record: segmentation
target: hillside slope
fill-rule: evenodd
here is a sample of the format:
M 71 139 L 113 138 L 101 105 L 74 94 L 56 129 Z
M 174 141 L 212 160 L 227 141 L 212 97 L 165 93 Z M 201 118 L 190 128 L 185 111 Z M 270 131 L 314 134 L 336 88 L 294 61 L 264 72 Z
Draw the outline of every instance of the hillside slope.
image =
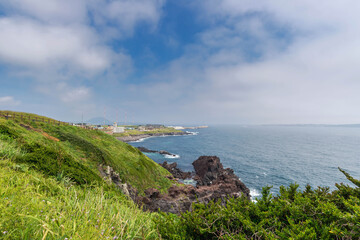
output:
M 125 143 L 120 142 L 113 137 L 99 131 L 89 130 L 67 125 L 61 125 L 30 121 L 26 118 L 13 120 L 0 119 L 0 139 L 2 145 L 12 145 L 20 153 L 13 157 L 14 162 L 27 164 L 31 167 L 49 176 L 55 176 L 62 175 L 68 177 L 76 183 L 81 184 L 103 181 L 100 174 L 99 167 L 111 166 L 119 175 L 123 182 L 127 183 L 138 189 L 141 194 L 145 189 L 153 187 L 165 191 L 172 183 L 165 177 L 170 174 L 164 169 L 143 154 L 137 149 Z M 4 153 L 0 153 L 0 157 L 4 157 Z
M 102 184 L 82 185 L 74 185 L 65 177 L 47 177 L 24 164 L 17 164 L 8 159 L 13 156 L 9 151 L 7 159 L 0 159 L 0 239 L 59 239 L 63 240 L 70 239 L 160 239 L 152 220 L 154 215 L 143 211 L 121 193 L 117 188 Z M 8 149 L 14 153 L 18 153 L 16 149 Z M 2 144 L 1 153 L 4 153 Z
M 102 177 L 100 171 L 110 167 L 119 175 L 123 183 L 131 184 L 142 194 L 145 189 L 156 188 L 165 193 L 172 183 L 167 177 L 169 172 L 144 155 L 137 149 L 110 136 L 99 131 L 89 130 L 67 125 L 48 118 L 26 113 L 14 113 L 19 117 L 6 119 L 0 118 L 0 239 L 154 239 L 159 239 L 159 234 L 152 220 L 155 215 L 148 212 L 144 212 L 127 197 L 108 179 Z M 40 118 L 42 122 L 35 120 Z

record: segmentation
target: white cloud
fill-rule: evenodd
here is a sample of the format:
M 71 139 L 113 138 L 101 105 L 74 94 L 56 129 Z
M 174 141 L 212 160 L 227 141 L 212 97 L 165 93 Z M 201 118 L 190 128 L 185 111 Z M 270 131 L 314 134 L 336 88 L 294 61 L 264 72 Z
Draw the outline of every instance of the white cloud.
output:
M 17 100 L 12 96 L 3 96 L 5 97 L 0 97 L 0 106 L 11 107 L 19 105 L 21 102 Z
M 163 0 L 138 0 L 134 1 L 124 0 L 92 0 L 88 1 L 80 0 L 75 1 L 65 0 L 49 0 L 45 1 L 35 0 L 4 0 L 0 4 L 5 10 L 5 16 L 0 17 L 0 61 L 11 65 L 31 68 L 35 67 L 37 72 L 40 68 L 60 70 L 69 69 L 73 71 L 90 71 L 99 72 L 107 70 L 115 65 L 119 66 L 119 55 L 124 65 L 130 66 L 123 61 L 132 59 L 123 53 L 115 52 L 107 41 L 109 36 L 99 29 L 115 29 L 114 31 L 121 34 L 116 37 L 122 37 L 132 33 L 139 22 L 146 22 L 151 26 L 155 26 L 160 18 Z M 91 24 L 90 18 L 94 18 Z
M 65 82 L 58 82 L 50 83 L 52 82 L 48 83 L 44 83 L 40 85 L 40 84 L 34 89 L 38 92 L 48 96 L 52 98 L 56 98 L 61 100 L 62 103 L 69 104 L 69 106 L 74 104 L 74 103 L 78 104 L 83 103 L 87 101 L 91 98 L 92 94 L 92 92 L 90 88 L 85 86 L 72 86 Z
M 161 9 L 165 1 L 163 0 L 123 0 L 119 1 L 111 1 L 102 8 L 99 8 L 99 13 L 102 13 L 102 17 L 108 20 L 113 20 L 120 26 L 127 30 L 133 29 L 138 22 L 145 21 L 151 24 L 157 23 L 160 17 Z M 103 2 L 99 2 L 99 6 L 103 4 Z
M 170 64 L 166 70 L 152 77 L 160 82 L 137 90 L 138 95 L 143 97 L 139 101 L 146 105 L 143 109 L 166 109 L 165 113 L 157 112 L 157 118 L 170 119 L 169 112 L 176 112 L 172 118 L 175 122 L 239 123 L 360 123 L 360 113 L 357 108 L 360 104 L 360 71 L 357 65 L 360 61 L 360 29 L 355 26 L 360 20 L 360 16 L 357 10 L 360 3 L 356 1 L 258 1 L 234 0 L 214 1 L 210 0 L 199 3 L 199 13 L 203 15 L 202 21 L 211 22 L 210 27 L 198 35 L 198 42 L 188 46 L 185 54 Z M 257 54 L 254 60 L 250 58 Z M 284 38 L 283 33 L 288 34 Z
M 27 18 L 40 21 L 40 22 L 52 25 L 63 25 L 67 26 L 77 24 L 92 26 L 104 37 L 125 37 L 132 34 L 138 23 L 146 23 L 152 27 L 156 27 L 161 15 L 165 0 L 75 0 L 77 1 L 69 0 L 3 0 L 0 4 L 11 17 L 21 16 Z
M 111 43 L 115 38 L 122 39 L 132 35 L 138 24 L 145 23 L 151 28 L 155 28 L 161 16 L 161 10 L 164 0 L 75 0 L 1 0 L 0 5 L 2 12 L 0 19 L 0 63 L 11 76 L 28 79 L 36 92 L 61 105 L 78 112 L 85 108 L 94 109 L 93 98 L 93 90 L 88 86 L 106 84 L 123 79 L 133 71 L 132 58 L 121 49 L 114 49 Z M 19 104 L 13 99 L 6 98 L 1 101 L 7 101 L 13 105 Z
M 92 71 L 97 71 L 106 69 L 110 65 L 111 57 L 111 53 L 109 49 L 99 43 L 95 34 L 88 28 L 81 26 L 64 27 L 60 26 L 51 26 L 32 21 L 28 19 L 20 18 L 0 18 L 0 60 L 6 63 L 18 66 L 41 68 L 55 66 L 62 68 L 66 67 L 69 68 Z
M 69 103 L 75 103 L 78 101 L 84 101 L 88 99 L 89 99 L 90 95 L 91 95 L 89 89 L 85 87 L 80 87 L 68 91 L 66 92 L 61 96 L 61 100 L 64 102 Z
M 213 0 L 207 1 L 196 1 L 201 5 L 203 12 L 212 16 L 218 16 L 225 17 L 231 20 L 237 19 L 240 16 L 251 13 L 258 13 L 270 16 L 285 24 L 289 24 L 292 26 L 298 28 L 295 30 L 307 30 L 325 26 L 327 27 L 331 26 L 337 28 L 346 28 L 350 27 L 348 24 L 358 19 L 358 15 L 356 10 L 360 5 L 359 1 L 351 0 L 345 0 L 341 1 L 337 0 L 331 1 L 321 0 L 316 2 L 309 0 L 292 0 L 294 1 L 280 0 L 275 1 L 261 0 L 256 1 L 248 0 L 223 0 L 219 1 Z
M 33 19 L 36 19 L 48 24 L 70 24 L 84 22 L 87 20 L 87 5 L 85 0 L 45 0 L 47 1 L 39 0 L 2 0 L 0 4 L 6 11 L 10 15 L 16 16 L 19 15 Z

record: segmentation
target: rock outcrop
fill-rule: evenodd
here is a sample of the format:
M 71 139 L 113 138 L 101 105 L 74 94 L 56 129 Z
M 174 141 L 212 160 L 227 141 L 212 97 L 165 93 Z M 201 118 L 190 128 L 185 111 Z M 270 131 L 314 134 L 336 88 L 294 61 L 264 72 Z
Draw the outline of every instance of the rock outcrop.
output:
M 191 206 L 193 202 L 208 203 L 213 200 L 216 201 L 220 200 L 223 205 L 229 197 L 238 197 L 243 196 L 250 200 L 250 191 L 229 168 L 224 169 L 218 157 L 214 156 L 200 156 L 193 164 L 196 174 L 194 178 L 197 182 L 197 186 L 196 187 L 189 185 L 174 185 L 170 187 L 167 194 L 161 194 L 157 189 L 149 189 L 145 191 L 145 196 L 139 198 L 139 203 L 144 205 L 144 208 L 151 211 L 155 211 L 160 210 L 165 212 L 169 212 L 177 214 L 186 211 L 191 211 Z M 164 163 L 165 168 L 175 169 L 176 165 Z M 178 172 L 179 169 L 175 171 L 176 176 L 181 176 L 184 174 Z
M 161 164 L 161 166 L 168 170 L 173 176 L 175 178 L 182 179 L 186 179 L 191 178 L 191 172 L 184 172 L 178 168 L 177 167 L 177 163 L 174 163 L 176 162 L 170 164 L 165 161 L 165 162 Z
M 136 147 L 142 152 L 149 153 L 157 153 L 158 151 L 148 149 L 148 148 L 143 147 L 139 146 L 140 147 Z
M 114 169 L 113 168 L 109 166 L 99 165 L 98 168 L 99 171 L 101 176 L 106 180 L 113 183 L 118 187 L 120 188 L 122 192 L 136 202 L 138 201 L 138 193 L 137 189 L 133 187 L 129 184 L 127 183 L 123 183 L 118 173 L 114 171 Z
M 176 157 L 176 155 L 168 152 L 164 150 L 157 151 L 155 150 L 151 150 L 144 147 L 138 146 L 140 147 L 136 147 L 142 152 L 149 153 L 158 153 L 162 155 L 168 155 L 174 157 Z
M 239 179 L 234 173 L 232 169 L 228 168 L 224 169 L 221 163 L 219 158 L 215 156 L 202 156 L 197 159 L 193 164 L 196 174 L 195 178 L 194 178 L 197 182 L 197 186 L 212 186 L 221 185 L 225 193 L 239 192 L 243 193 L 246 197 L 250 198 L 250 191 Z

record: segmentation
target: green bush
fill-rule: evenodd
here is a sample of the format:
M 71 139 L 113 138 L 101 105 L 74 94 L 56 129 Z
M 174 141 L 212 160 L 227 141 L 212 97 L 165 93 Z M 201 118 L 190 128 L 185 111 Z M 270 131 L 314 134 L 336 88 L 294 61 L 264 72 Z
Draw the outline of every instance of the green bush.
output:
M 271 186 L 263 188 L 262 197 L 256 202 L 251 202 L 244 198 L 230 199 L 225 206 L 212 202 L 208 204 L 193 204 L 193 211 L 184 213 L 179 216 L 162 213 L 156 219 L 158 230 L 164 239 L 288 239 L 360 239 L 360 212 L 359 181 L 354 179 L 347 173 L 341 170 L 349 180 L 355 184 L 357 189 L 343 184 L 337 184 L 338 190 L 330 192 L 328 188 L 321 188 L 313 189 L 308 185 L 304 191 L 298 190 L 298 184 L 292 184 L 288 187 L 281 187 L 279 196 L 273 197 L 270 193 Z
M 28 153 L 23 155 L 16 158 L 15 161 L 21 163 L 26 163 L 45 174 L 49 176 L 56 176 L 60 173 L 64 174 L 70 178 L 70 179 L 79 184 L 83 184 L 90 183 L 96 181 L 101 181 L 101 178 L 90 169 L 77 162 L 70 156 L 60 150 L 56 151 L 54 147 L 39 144 L 38 142 L 33 144 L 24 144 L 23 149 Z

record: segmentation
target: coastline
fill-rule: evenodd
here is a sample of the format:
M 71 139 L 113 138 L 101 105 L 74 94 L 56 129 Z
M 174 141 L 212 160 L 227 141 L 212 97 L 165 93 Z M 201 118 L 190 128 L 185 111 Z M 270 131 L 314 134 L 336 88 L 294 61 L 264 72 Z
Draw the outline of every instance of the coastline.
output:
M 174 136 L 180 136 L 187 135 L 191 135 L 194 133 L 188 132 L 172 132 L 168 133 L 152 133 L 146 134 L 134 135 L 119 137 L 117 137 L 115 138 L 123 142 L 133 142 L 142 140 L 148 138 L 153 137 L 157 137 Z

